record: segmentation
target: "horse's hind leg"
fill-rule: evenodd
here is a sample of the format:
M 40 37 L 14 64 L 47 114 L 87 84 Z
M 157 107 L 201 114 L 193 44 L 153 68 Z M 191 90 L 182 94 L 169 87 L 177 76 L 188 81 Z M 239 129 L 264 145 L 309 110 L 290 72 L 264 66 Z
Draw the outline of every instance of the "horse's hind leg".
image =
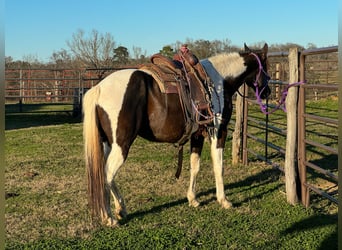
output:
M 115 214 L 116 218 L 120 220 L 121 219 L 126 217 L 127 215 L 127 213 L 124 201 L 116 185 L 113 180 L 111 186 L 111 193 L 113 197 L 114 201 L 115 210 Z
M 196 180 L 200 167 L 200 157 L 203 145 L 204 139 L 205 138 L 201 136 L 195 137 L 193 136 L 191 140 L 191 145 L 190 166 L 190 181 L 189 188 L 187 193 L 187 197 L 189 202 L 189 206 L 196 207 L 197 207 L 201 204 L 197 201 L 196 196 Z
M 121 147 L 114 143 L 112 146 L 110 151 L 108 155 L 105 167 L 106 177 L 106 181 L 108 192 L 109 190 L 108 195 L 111 193 L 113 197 L 114 201 L 115 211 L 115 216 L 119 219 L 126 216 L 126 209 L 123 198 L 122 197 L 115 183 L 114 178 L 117 172 L 124 162 L 125 158 L 123 156 L 122 152 Z M 113 222 L 113 226 L 114 225 L 118 224 L 116 220 L 112 218 Z M 108 202 L 110 200 L 108 196 Z M 108 205 L 110 205 L 109 202 Z
M 117 223 L 118 222 L 114 220 L 111 210 L 110 203 L 110 194 L 111 190 L 110 185 L 109 186 L 106 180 L 105 193 L 104 192 L 105 200 L 105 206 L 106 212 L 107 214 L 102 216 L 102 219 L 105 224 L 109 226 L 115 226 Z M 105 161 L 107 164 L 108 157 L 111 151 L 111 147 L 109 146 L 107 142 L 103 143 L 104 155 Z M 107 170 L 107 165 L 106 168 Z

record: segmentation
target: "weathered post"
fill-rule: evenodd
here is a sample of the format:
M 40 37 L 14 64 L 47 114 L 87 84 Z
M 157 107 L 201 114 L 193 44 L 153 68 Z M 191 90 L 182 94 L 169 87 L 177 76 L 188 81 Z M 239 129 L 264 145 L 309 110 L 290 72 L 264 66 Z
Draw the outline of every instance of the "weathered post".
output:
M 248 158 L 247 141 L 247 137 L 248 119 L 248 103 L 247 98 L 243 98 L 243 119 L 242 117 L 243 123 L 242 146 L 242 163 L 243 165 L 247 165 L 248 163 Z M 248 96 L 248 88 L 244 88 L 244 96 Z
M 298 203 L 297 186 L 297 160 L 296 151 L 297 141 L 297 111 L 298 87 L 291 87 L 288 91 L 286 102 L 287 114 L 287 129 L 285 163 L 285 181 L 287 201 L 291 204 L 295 204 Z M 289 83 L 298 82 L 298 48 L 291 48 L 289 51 Z
M 241 142 L 242 118 L 243 120 L 243 97 L 239 95 L 238 94 L 236 98 L 235 109 L 236 110 L 235 115 L 236 119 L 234 131 L 232 135 L 232 164 L 235 165 L 239 163 L 239 158 Z M 239 92 L 244 94 L 244 85 L 243 85 L 239 88 Z

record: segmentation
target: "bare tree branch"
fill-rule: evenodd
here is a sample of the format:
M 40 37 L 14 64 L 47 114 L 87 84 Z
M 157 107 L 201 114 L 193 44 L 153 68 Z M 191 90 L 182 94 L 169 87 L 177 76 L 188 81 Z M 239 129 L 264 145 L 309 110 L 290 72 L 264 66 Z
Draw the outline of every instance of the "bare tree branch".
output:
M 74 55 L 84 66 L 98 68 L 108 67 L 112 66 L 114 53 L 115 43 L 114 39 L 109 33 L 101 34 L 96 30 L 92 30 L 88 37 L 86 37 L 85 32 L 81 29 L 72 35 L 71 41 L 67 41 L 67 44 L 71 51 Z

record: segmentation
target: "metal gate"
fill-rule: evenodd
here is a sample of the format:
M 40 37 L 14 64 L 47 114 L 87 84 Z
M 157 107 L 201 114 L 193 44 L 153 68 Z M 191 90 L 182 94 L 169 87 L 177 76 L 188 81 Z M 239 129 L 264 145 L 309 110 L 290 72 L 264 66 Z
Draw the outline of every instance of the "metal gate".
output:
M 310 202 L 310 191 L 317 193 L 337 204 L 338 182 L 338 106 L 332 106 L 328 101 L 326 107 L 316 107 L 307 104 L 307 93 L 316 93 L 310 98 L 317 99 L 316 92 L 323 92 L 330 93 L 331 96 L 325 98 L 334 98 L 337 96 L 339 83 L 324 76 L 325 81 L 321 83 L 312 83 L 313 79 L 308 79 L 308 75 L 309 71 L 315 71 L 314 67 L 309 65 L 309 57 L 318 57 L 323 54 L 338 53 L 338 47 L 331 47 L 322 49 L 306 50 L 301 53 L 300 60 L 300 80 L 307 80 L 307 84 L 300 87 L 299 95 L 298 116 L 299 131 L 298 132 L 298 159 L 301 184 L 301 192 L 302 202 L 305 206 L 309 206 Z M 335 67 L 328 64 L 331 62 L 327 57 L 326 61 L 328 65 L 323 75 L 329 76 L 329 71 Z M 312 152 L 319 155 L 319 157 L 311 156 Z M 323 112 L 317 110 L 323 108 Z M 318 177 L 321 181 L 317 181 Z
M 297 146 L 297 157 L 293 158 L 297 174 L 296 182 L 298 195 L 304 205 L 309 207 L 310 201 L 310 191 L 323 196 L 337 204 L 338 184 L 338 118 L 338 63 L 337 58 L 338 46 L 316 49 L 299 52 L 299 80 L 307 82 L 299 87 L 297 112 Z M 284 171 L 284 166 L 286 151 L 285 143 L 287 139 L 286 135 L 288 128 L 286 122 L 286 113 L 279 111 L 271 115 L 262 115 L 252 97 L 245 100 L 244 105 L 242 148 L 242 162 L 246 164 L 251 156 Z M 279 52 L 269 54 L 270 62 L 270 72 L 272 80 L 270 84 L 272 91 L 272 97 L 268 102 L 270 109 L 279 98 L 279 94 L 284 86 L 289 83 L 289 62 L 287 58 L 288 52 Z

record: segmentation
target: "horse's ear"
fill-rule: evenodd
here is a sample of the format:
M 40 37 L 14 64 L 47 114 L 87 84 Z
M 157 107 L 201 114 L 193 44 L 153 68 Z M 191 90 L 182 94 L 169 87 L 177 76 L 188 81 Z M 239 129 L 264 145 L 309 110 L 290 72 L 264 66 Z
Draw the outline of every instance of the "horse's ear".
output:
M 261 58 L 263 60 L 265 60 L 267 57 L 268 49 L 268 45 L 269 44 L 265 43 L 262 49 Z
M 245 52 L 251 52 L 250 48 L 245 44 L 247 43 L 244 43 L 244 48 Z

